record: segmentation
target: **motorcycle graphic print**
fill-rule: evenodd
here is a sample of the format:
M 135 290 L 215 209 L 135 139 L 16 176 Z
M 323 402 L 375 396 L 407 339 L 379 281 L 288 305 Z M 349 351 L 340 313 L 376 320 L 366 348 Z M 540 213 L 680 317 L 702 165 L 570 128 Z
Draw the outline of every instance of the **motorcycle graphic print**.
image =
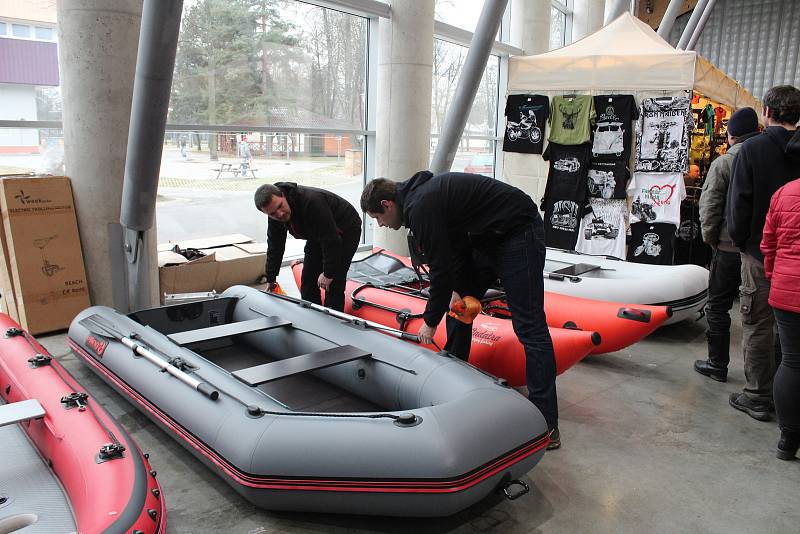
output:
M 652 257 L 656 257 L 660 255 L 662 247 L 657 243 L 660 239 L 657 233 L 649 232 L 644 234 L 642 243 L 638 246 L 636 248 L 634 252 L 634 256 L 639 256 L 644 253 L 645 254 Z
M 612 171 L 605 171 L 594 169 L 589 169 L 587 182 L 589 194 L 595 197 L 599 197 L 605 199 L 609 199 L 613 196 L 616 185 L 616 181 Z
M 536 117 L 533 110 L 528 110 L 527 114 L 524 112 L 520 112 L 520 118 L 519 122 L 509 121 L 507 123 L 506 132 L 507 138 L 511 141 L 526 140 L 533 144 L 539 143 L 542 138 L 542 134 L 541 130 L 538 126 Z
M 565 231 L 572 232 L 576 230 L 579 219 L 578 217 L 579 209 L 577 202 L 566 200 L 554 202 L 553 211 L 550 218 L 550 223 L 552 228 Z

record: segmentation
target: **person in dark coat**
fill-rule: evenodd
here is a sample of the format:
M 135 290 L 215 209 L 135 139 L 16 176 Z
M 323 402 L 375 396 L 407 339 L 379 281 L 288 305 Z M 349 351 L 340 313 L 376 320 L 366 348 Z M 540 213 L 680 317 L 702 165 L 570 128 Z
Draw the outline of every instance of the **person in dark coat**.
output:
M 777 449 L 777 458 L 784 460 L 794 459 L 800 446 L 800 178 L 780 188 L 772 198 L 764 227 L 760 248 L 764 256 L 765 277 L 771 281 L 769 301 L 775 315 L 782 352 L 782 359 L 774 378 L 773 397 L 781 434 Z
M 758 134 L 759 123 L 757 113 L 753 108 L 745 107 L 734 112 L 729 121 L 727 133 L 729 148 L 727 152 L 713 161 L 703 183 L 699 204 L 699 214 L 703 241 L 712 247 L 713 253 L 709 275 L 708 299 L 705 310 L 708 329 L 706 333 L 708 345 L 708 359 L 695 361 L 694 368 L 697 372 L 724 383 L 727 379 L 727 370 L 730 359 L 730 311 L 738 294 L 741 280 L 741 260 L 739 251 L 728 233 L 724 215 L 733 162 L 744 141 Z
M 320 289 L 325 290 L 325 306 L 340 311 L 344 310 L 344 293 L 347 271 L 361 239 L 362 220 L 353 206 L 344 199 L 329 191 L 288 182 L 261 185 L 254 194 L 256 208 L 268 216 L 266 278 L 269 290 L 274 289 L 283 258 L 287 233 L 298 239 L 307 239 L 300 292 L 303 299 L 321 305 Z
M 397 230 L 402 226 L 408 228 L 418 250 L 412 251 L 424 256 L 429 267 L 430 295 L 424 313 L 424 323 L 418 334 L 422 343 L 430 344 L 440 322 L 454 300 L 466 296 L 481 297 L 486 284 L 478 283 L 474 276 L 479 270 L 481 280 L 486 280 L 487 267 L 493 272 L 491 279 L 499 278 L 505 290 L 515 332 L 526 351 L 526 381 L 530 399 L 541 411 L 550 429 L 551 449 L 560 446 L 556 389 L 555 358 L 543 307 L 543 273 L 545 254 L 543 222 L 535 203 L 524 192 L 507 184 L 482 175 L 463 173 L 445 173 L 434 176 L 430 171 L 421 171 L 401 184 L 381 177 L 367 184 L 361 198 L 361 208 L 381 226 Z M 476 255 L 485 259 L 476 264 Z
M 763 117 L 766 127 L 765 131 L 744 142 L 734 161 L 725 215 L 729 234 L 741 252 L 741 274 L 740 305 L 743 327 L 742 344 L 746 384 L 742 393 L 732 393 L 729 398 L 730 405 L 758 420 L 767 421 L 771 419 L 773 380 L 780 352 L 774 332 L 775 320 L 768 302 L 770 284 L 764 273 L 763 257 L 759 248 L 764 224 L 772 195 L 782 186 L 800 175 L 800 135 L 795 127 L 800 119 L 800 90 L 792 86 L 780 86 L 769 89 L 763 99 Z

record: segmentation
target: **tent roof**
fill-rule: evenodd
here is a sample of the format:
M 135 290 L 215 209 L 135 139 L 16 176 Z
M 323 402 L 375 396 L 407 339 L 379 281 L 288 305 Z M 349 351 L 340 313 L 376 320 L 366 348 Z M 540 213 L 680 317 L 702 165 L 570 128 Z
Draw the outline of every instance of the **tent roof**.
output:
M 572 44 L 550 52 L 534 56 L 515 56 L 510 59 L 508 90 L 597 90 L 674 90 L 689 89 L 693 88 L 696 53 L 689 51 L 678 51 L 660 37 L 646 24 L 626 12 L 606 26 L 594 33 Z
M 572 44 L 550 52 L 533 56 L 515 56 L 509 60 L 508 91 L 593 91 L 600 90 L 623 91 L 670 91 L 694 89 L 711 99 L 734 108 L 750 106 L 760 111 L 760 103 L 735 81 L 693 51 L 676 50 L 648 25 L 627 12 L 598 31 Z

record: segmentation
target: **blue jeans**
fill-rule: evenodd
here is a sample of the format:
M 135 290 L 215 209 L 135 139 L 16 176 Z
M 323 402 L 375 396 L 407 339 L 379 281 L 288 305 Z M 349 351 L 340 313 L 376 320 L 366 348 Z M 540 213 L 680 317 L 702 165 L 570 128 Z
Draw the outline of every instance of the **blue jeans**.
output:
M 524 348 L 526 357 L 526 383 L 529 393 L 529 399 L 542 413 L 551 429 L 558 425 L 558 413 L 555 378 L 556 372 L 554 352 L 543 307 L 544 292 L 543 271 L 545 255 L 543 219 L 537 214 L 535 220 L 525 229 L 504 239 L 490 254 L 473 250 L 472 261 L 469 270 L 472 276 L 469 287 L 455 287 L 456 292 L 463 296 L 470 295 L 480 299 L 495 280 L 499 277 L 510 310 L 513 329 Z M 443 349 L 466 361 L 470 351 L 472 325 L 462 323 L 448 316 L 446 320 L 448 339 Z

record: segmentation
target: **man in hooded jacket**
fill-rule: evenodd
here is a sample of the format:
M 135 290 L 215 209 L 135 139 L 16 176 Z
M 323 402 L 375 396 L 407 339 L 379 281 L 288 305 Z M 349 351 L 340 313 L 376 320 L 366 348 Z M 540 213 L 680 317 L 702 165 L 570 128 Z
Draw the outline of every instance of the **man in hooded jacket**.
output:
M 746 384 L 742 393 L 731 393 L 729 401 L 732 406 L 758 420 L 767 421 L 771 419 L 773 379 L 780 356 L 774 332 L 774 316 L 768 302 L 770 283 L 765 277 L 762 253 L 759 249 L 767 213 L 772 195 L 782 186 L 800 175 L 800 135 L 796 128 L 800 115 L 800 90 L 789 85 L 773 87 L 765 95 L 763 101 L 763 117 L 766 127 L 762 133 L 744 142 L 734 160 L 725 216 L 730 236 L 741 252 L 740 310 L 743 324 L 742 344 Z
M 734 112 L 729 121 L 727 133 L 729 148 L 727 152 L 713 161 L 703 182 L 702 193 L 699 202 L 699 213 L 703 241 L 712 247 L 713 253 L 709 276 L 708 299 L 705 310 L 708 329 L 706 333 L 708 345 L 708 356 L 706 360 L 697 360 L 693 368 L 699 373 L 721 382 L 726 382 L 730 356 L 730 328 L 731 320 L 729 312 L 739 291 L 741 280 L 741 260 L 739 250 L 730 238 L 724 216 L 726 202 L 733 162 L 743 142 L 759 133 L 758 115 L 753 108 L 745 107 Z
M 422 343 L 430 344 L 437 328 L 450 306 L 451 299 L 467 296 L 482 297 L 476 287 L 485 285 L 476 279 L 476 272 L 485 281 L 487 269 L 500 280 L 506 293 L 514 330 L 526 352 L 526 383 L 531 401 L 542 413 L 550 429 L 551 449 L 560 447 L 555 378 L 555 358 L 543 307 L 543 273 L 545 254 L 543 222 L 535 203 L 523 191 L 483 175 L 463 173 L 445 173 L 434 176 L 430 171 L 421 171 L 401 184 L 381 177 L 367 184 L 361 196 L 361 208 L 381 226 L 398 230 L 402 225 L 409 229 L 419 253 L 425 256 L 429 268 L 430 294 L 424 314 L 424 323 L 418 334 Z

